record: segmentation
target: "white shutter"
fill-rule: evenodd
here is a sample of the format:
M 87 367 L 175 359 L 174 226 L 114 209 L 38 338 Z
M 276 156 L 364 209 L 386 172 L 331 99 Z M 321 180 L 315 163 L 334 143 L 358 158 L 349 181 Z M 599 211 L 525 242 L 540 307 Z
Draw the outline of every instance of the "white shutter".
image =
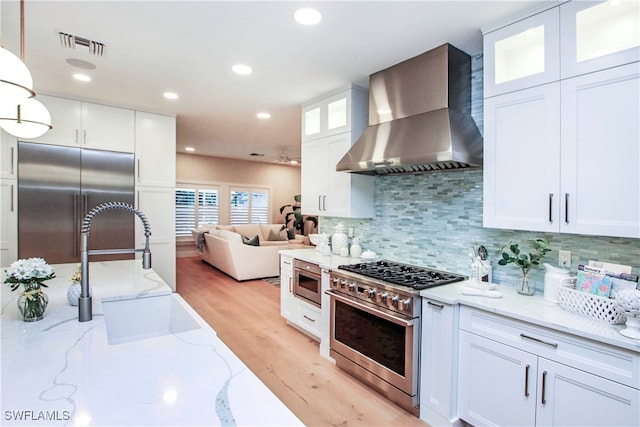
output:
M 176 236 L 191 236 L 191 229 L 196 228 L 196 212 L 195 199 L 196 189 L 188 189 L 176 188 L 175 193 L 176 208 L 175 223 L 175 232 Z

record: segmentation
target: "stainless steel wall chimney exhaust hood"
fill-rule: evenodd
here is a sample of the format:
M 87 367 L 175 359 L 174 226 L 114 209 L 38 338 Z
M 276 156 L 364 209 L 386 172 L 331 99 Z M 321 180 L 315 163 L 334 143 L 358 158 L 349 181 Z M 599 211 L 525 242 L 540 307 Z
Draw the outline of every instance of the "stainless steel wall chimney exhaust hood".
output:
M 470 114 L 471 96 L 471 63 L 470 56 L 448 44 L 441 46 L 370 76 L 369 99 L 369 126 L 336 166 L 336 170 L 373 175 L 408 173 L 419 173 L 482 166 L 482 138 Z

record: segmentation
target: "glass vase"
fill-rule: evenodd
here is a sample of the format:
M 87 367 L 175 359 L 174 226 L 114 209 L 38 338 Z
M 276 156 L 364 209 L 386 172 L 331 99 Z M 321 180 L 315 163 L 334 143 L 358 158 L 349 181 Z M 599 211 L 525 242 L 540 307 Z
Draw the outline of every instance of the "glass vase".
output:
M 522 295 L 531 296 L 535 294 L 535 286 L 533 280 L 530 280 L 527 274 L 523 274 L 520 281 L 517 285 L 517 292 Z
M 46 308 L 48 304 L 48 297 L 42 290 L 40 286 L 37 282 L 30 282 L 32 283 L 23 284 L 24 290 L 17 300 L 17 305 L 23 320 L 26 322 L 38 321 L 43 319 Z

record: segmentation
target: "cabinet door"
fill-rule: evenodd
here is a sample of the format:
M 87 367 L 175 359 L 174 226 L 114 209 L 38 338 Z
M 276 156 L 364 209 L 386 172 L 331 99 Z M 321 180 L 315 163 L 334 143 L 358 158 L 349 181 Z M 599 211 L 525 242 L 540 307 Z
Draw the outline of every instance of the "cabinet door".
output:
M 640 158 L 640 132 L 639 128 L 640 102 L 639 67 L 637 63 L 585 75 L 562 81 L 562 197 L 567 203 L 561 215 L 561 231 L 572 233 L 640 238 L 640 169 L 638 165 Z
M 640 2 L 636 1 L 574 1 L 565 3 L 560 6 L 560 17 L 562 48 L 562 56 L 561 71 L 562 79 L 630 63 L 640 60 Z
M 175 188 L 136 186 L 136 206 L 148 219 L 152 233 L 149 240 L 152 257 L 152 269 L 175 291 L 176 282 L 175 273 L 175 255 L 176 248 L 175 241 Z M 144 229 L 141 222 L 136 217 L 136 248 L 143 248 L 145 242 Z
M 484 47 L 484 98 L 559 80 L 559 13 L 558 8 L 553 8 L 486 34 L 483 39 Z
M 484 147 L 484 196 L 483 225 L 487 227 L 554 232 L 559 230 L 558 218 L 559 214 L 560 126 L 560 115 L 559 82 L 485 99 L 485 130 Z
M 536 376 L 537 356 L 464 331 L 460 331 L 459 341 L 458 416 L 465 421 L 474 425 L 525 426 L 535 426 L 536 396 Z
M 540 357 L 538 367 L 537 410 L 536 421 L 537 426 L 640 426 L 640 391 L 568 366 L 556 363 Z
M 17 179 L 17 140 L 15 136 L 9 134 L 2 130 L 0 130 L 0 179 Z
M 292 291 L 293 259 L 289 257 L 281 256 L 280 265 L 280 290 L 281 294 L 280 309 L 281 316 L 290 321 L 292 321 L 296 318 L 295 303 Z
M 135 136 L 135 115 L 133 110 L 126 109 L 90 103 L 82 103 L 82 130 L 81 139 L 83 147 L 93 148 L 114 151 L 128 152 L 133 153 L 135 148 L 134 146 Z
M 174 117 L 142 112 L 135 112 L 136 123 L 135 142 L 136 164 L 136 180 L 138 184 L 156 186 L 175 186 L 176 121 Z
M 302 142 L 350 131 L 351 129 L 351 89 L 332 95 L 311 104 L 307 105 L 302 108 Z
M 0 179 L 0 266 L 4 267 L 8 266 L 17 259 L 17 181 L 14 179 Z
M 420 372 L 420 417 L 431 425 L 440 425 L 452 419 L 456 413 L 455 396 L 457 392 L 457 338 L 457 322 L 454 323 L 454 307 L 437 301 L 422 299 L 422 340 Z
M 43 135 L 37 138 L 33 139 L 33 141 L 49 144 L 68 146 L 77 146 L 80 144 L 82 135 L 82 121 L 81 102 L 67 99 L 43 95 L 38 95 L 37 99 L 47 108 L 51 116 L 52 122 L 52 129 L 48 131 Z
M 329 137 L 325 139 L 327 160 L 326 175 L 327 188 L 326 201 L 323 201 L 324 213 L 326 215 L 342 217 L 347 217 L 351 215 L 352 202 L 351 197 L 352 188 L 351 183 L 351 174 L 343 172 L 338 172 L 335 170 L 336 164 L 340 161 L 351 145 L 351 133 L 349 132 Z
M 302 162 L 301 175 L 301 208 L 303 214 L 316 215 L 323 215 L 326 205 L 327 183 L 327 173 L 328 167 L 326 145 L 324 139 L 312 141 L 303 143 L 301 147 Z
M 535 425 L 536 399 L 536 376 L 537 356 L 464 331 L 460 331 L 458 378 L 458 416 L 469 423 L 475 425 L 530 426 Z

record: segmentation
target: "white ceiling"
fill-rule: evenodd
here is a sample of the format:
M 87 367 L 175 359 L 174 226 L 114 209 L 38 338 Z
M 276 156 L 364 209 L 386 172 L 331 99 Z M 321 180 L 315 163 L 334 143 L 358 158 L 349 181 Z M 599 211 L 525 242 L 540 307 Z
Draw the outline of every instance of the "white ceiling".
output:
M 194 146 L 197 154 L 252 160 L 276 161 L 283 151 L 291 158 L 300 157 L 300 104 L 352 82 L 366 86 L 370 74 L 448 42 L 470 54 L 482 51 L 481 28 L 489 28 L 504 20 L 541 6 L 542 1 L 327 1 L 317 2 L 281 1 L 45 1 L 25 0 L 25 61 L 32 74 L 36 92 L 177 116 L 177 152 L 183 152 L 185 146 Z M 1 0 L 1 45 L 19 55 L 20 14 L 18 0 Z M 59 31 L 104 43 L 107 48 L 103 57 L 91 56 L 85 48 L 63 48 L 57 35 Z M 297 7 L 316 7 L 324 18 L 316 27 L 305 27 L 292 20 Z M 84 71 L 92 77 L 92 82 L 82 83 L 71 78 L 72 73 L 82 70 L 66 63 L 68 57 L 92 62 L 97 68 Z M 235 63 L 249 64 L 255 72 L 249 76 L 237 76 L 230 69 Z M 170 101 L 163 98 L 165 90 L 179 93 L 179 100 Z M 271 112 L 272 118 L 267 121 L 256 119 L 256 112 Z M 263 158 L 248 157 L 251 152 L 265 153 Z

